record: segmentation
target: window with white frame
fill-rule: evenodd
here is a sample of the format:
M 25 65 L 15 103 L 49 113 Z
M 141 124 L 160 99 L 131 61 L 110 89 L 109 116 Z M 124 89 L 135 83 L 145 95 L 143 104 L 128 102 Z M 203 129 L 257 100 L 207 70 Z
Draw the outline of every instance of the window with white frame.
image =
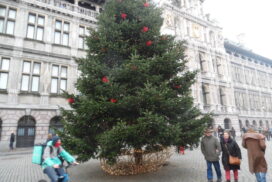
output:
M 45 17 L 43 16 L 31 13 L 29 13 L 28 18 L 27 33 L 26 37 L 30 39 L 34 39 L 42 41 L 43 40 L 44 32 Z
M 79 49 L 87 49 L 87 45 L 86 42 L 85 37 L 89 35 L 89 31 L 86 27 L 82 26 L 79 26 L 79 47 L 78 45 Z
M 54 41 L 55 44 L 59 44 L 67 46 L 69 45 L 69 36 L 70 24 L 67 22 L 65 22 L 60 20 L 56 20 L 55 22 L 55 26 Z
M 28 61 L 23 61 L 22 79 L 21 80 L 21 91 L 39 92 L 40 81 L 41 63 Z
M 7 89 L 8 78 L 10 63 L 10 59 L 8 58 L 1 58 L 0 61 L 0 89 L 5 90 Z
M 67 67 L 65 66 L 56 65 L 52 65 L 51 78 L 51 93 L 56 94 L 62 93 L 62 92 L 67 90 Z
M 14 34 L 15 23 L 16 15 L 16 10 L 9 7 L 7 7 L 0 5 L 0 33 L 2 33 L 12 35 Z

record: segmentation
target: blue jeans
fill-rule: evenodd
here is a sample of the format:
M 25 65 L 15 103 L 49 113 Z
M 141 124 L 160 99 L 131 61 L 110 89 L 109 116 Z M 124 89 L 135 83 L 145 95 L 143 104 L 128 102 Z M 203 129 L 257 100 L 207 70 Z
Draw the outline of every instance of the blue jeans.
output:
M 258 173 L 255 173 L 256 178 L 258 182 L 266 182 L 266 173 L 260 173 L 262 172 Z
M 65 172 L 63 168 L 56 168 L 50 167 L 46 167 L 43 172 L 48 175 L 49 179 L 50 177 L 51 182 L 67 182 L 69 179 L 68 175 Z
M 213 179 L 212 164 L 214 167 L 217 175 L 217 179 L 222 179 L 222 173 L 221 175 L 220 165 L 219 161 L 209 162 L 211 161 L 206 161 L 207 163 L 207 176 L 208 180 L 212 180 Z

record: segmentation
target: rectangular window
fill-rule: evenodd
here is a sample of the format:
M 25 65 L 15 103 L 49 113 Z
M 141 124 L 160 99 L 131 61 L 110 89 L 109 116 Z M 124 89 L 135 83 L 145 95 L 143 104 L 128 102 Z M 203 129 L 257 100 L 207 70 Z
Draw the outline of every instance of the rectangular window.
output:
M 51 93 L 58 94 L 62 93 L 62 92 L 67 90 L 67 68 L 66 66 L 52 65 L 51 80 Z
M 6 58 L 1 58 L 0 63 L 0 89 L 7 89 L 8 77 L 9 70 L 10 64 L 10 59 Z
M 27 33 L 26 37 L 30 39 L 33 39 L 41 41 L 43 40 L 44 32 L 44 25 L 45 17 L 43 16 L 31 13 L 30 13 L 28 17 Z
M 79 49 L 86 49 L 87 47 L 86 40 L 85 42 L 85 37 L 88 36 L 88 29 L 86 27 L 82 26 L 80 26 L 79 29 L 79 40 L 78 38 L 79 42 L 79 46 L 78 44 Z
M 40 75 L 41 63 L 34 62 L 28 61 L 24 61 L 23 64 L 22 76 L 21 89 L 23 91 L 39 92 Z
M 70 24 L 68 22 L 64 22 L 60 20 L 56 20 L 55 25 L 54 42 L 55 44 L 59 44 L 67 46 L 69 46 L 69 40 Z
M 9 7 L 0 6 L 0 33 L 8 34 L 12 35 L 14 34 L 15 24 L 16 14 L 16 10 Z

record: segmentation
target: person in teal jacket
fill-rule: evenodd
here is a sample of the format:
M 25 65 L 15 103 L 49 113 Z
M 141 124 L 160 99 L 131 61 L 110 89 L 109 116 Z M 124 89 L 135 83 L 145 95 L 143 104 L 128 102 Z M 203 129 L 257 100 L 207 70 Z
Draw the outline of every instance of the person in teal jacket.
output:
M 67 182 L 68 180 L 68 176 L 65 172 L 63 168 L 61 167 L 62 163 L 61 158 L 69 163 L 72 163 L 76 165 L 78 164 L 76 161 L 74 157 L 73 157 L 67 152 L 62 148 L 60 139 L 58 136 L 54 136 L 51 141 L 48 142 L 46 147 L 44 151 L 43 158 L 42 168 L 44 173 L 47 174 L 51 181 L 52 182 L 59 182 L 59 181 L 63 182 Z

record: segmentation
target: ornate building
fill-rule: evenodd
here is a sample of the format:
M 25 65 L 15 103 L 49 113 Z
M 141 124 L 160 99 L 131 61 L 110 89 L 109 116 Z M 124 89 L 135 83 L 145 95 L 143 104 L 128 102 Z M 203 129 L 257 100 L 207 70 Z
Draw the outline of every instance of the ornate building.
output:
M 84 43 L 84 36 L 88 34 L 87 27 L 96 27 L 96 17 L 99 13 L 105 0 L 0 0 L 0 140 L 0 148 L 7 148 L 10 134 L 14 130 L 17 139 L 16 146 L 21 147 L 31 146 L 36 143 L 45 141 L 48 133 L 55 131 L 51 128 L 61 128 L 59 107 L 68 108 L 67 102 L 60 95 L 63 90 L 76 93 L 74 85 L 78 75 L 77 66 L 73 58 L 84 56 L 86 47 Z M 265 126 L 272 123 L 271 114 L 272 110 L 271 101 L 272 75 L 271 69 L 272 61 L 233 44 L 224 41 L 222 35 L 222 29 L 203 12 L 202 4 L 204 0 L 154 0 L 163 10 L 164 24 L 160 32 L 168 34 L 176 35 L 178 40 L 186 40 L 188 65 L 189 70 L 199 70 L 196 83 L 192 88 L 192 95 L 195 100 L 195 104 L 204 112 L 214 112 L 214 124 L 229 128 L 233 126 L 239 132 L 239 126 L 253 124 Z
M 83 0 L 69 0 L 65 1 L 59 0 L 0 0 L 0 109 L 0 148 L 7 148 L 11 132 L 14 131 L 16 135 L 16 147 L 27 147 L 39 142 L 44 142 L 49 131 L 53 131 L 52 128 L 61 128 L 59 107 L 68 108 L 67 101 L 60 96 L 62 89 L 71 92 L 75 92 L 74 84 L 78 76 L 77 66 L 73 58 L 84 56 L 86 47 L 84 43 L 84 36 L 88 34 L 87 27 L 95 27 L 96 21 L 96 17 L 100 11 L 100 4 L 105 2 L 100 0 L 85 1 Z

